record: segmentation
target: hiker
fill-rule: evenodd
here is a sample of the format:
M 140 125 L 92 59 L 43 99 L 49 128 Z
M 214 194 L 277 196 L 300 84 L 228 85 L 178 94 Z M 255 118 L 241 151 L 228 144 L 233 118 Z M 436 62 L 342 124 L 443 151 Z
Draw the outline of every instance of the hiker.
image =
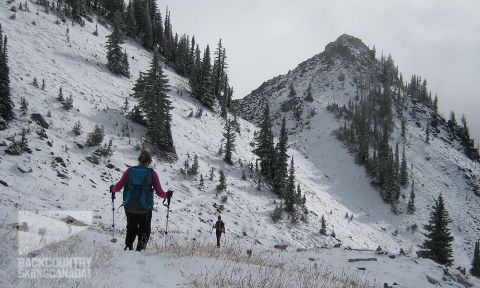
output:
M 124 188 L 123 193 L 123 205 L 125 210 L 127 221 L 125 244 L 124 250 L 133 250 L 133 244 L 138 234 L 138 239 L 136 251 L 140 251 L 145 249 L 151 233 L 151 222 L 154 196 L 152 186 L 155 190 L 157 195 L 162 198 L 172 198 L 173 191 L 164 192 L 160 184 L 158 174 L 150 167 L 152 160 L 151 154 L 147 151 L 142 150 L 138 159 L 138 165 L 127 169 L 117 184 L 110 186 L 111 193 L 115 193 Z
M 214 226 L 213 225 L 212 229 L 214 228 L 216 229 L 217 247 L 220 247 L 220 242 L 222 231 L 225 235 L 225 227 L 224 223 L 221 219 L 221 216 L 218 216 L 218 219 Z

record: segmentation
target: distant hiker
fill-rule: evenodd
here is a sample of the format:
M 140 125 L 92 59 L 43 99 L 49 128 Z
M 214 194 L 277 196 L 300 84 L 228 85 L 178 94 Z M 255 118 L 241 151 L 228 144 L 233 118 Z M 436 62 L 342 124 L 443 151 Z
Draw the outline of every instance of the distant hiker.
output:
M 225 235 L 225 227 L 224 223 L 221 219 L 221 216 L 218 216 L 218 219 L 214 226 L 211 228 L 215 228 L 216 229 L 217 247 L 220 247 L 220 242 L 222 231 Z
M 151 233 L 151 225 L 152 211 L 154 202 L 153 187 L 160 198 L 172 198 L 173 191 L 164 192 L 160 184 L 159 178 L 157 174 L 153 169 L 149 167 L 152 161 L 151 153 L 145 151 L 141 151 L 138 161 L 138 165 L 127 169 L 124 173 L 119 182 L 115 185 L 110 186 L 111 193 L 115 193 L 124 188 L 123 193 L 123 205 L 125 210 L 127 221 L 127 229 L 124 250 L 133 250 L 133 244 L 138 234 L 138 239 L 136 251 L 140 251 L 145 249 Z

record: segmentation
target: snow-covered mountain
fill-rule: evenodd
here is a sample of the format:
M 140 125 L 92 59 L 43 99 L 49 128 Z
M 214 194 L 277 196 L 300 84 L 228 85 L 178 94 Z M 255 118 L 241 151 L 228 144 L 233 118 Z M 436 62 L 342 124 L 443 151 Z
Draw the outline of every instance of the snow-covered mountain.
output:
M 407 158 L 410 165 L 410 174 L 415 180 L 417 191 L 417 212 L 413 215 L 394 216 L 370 182 L 363 167 L 355 165 L 354 158 L 332 132 L 341 127 L 345 123 L 326 110 L 329 104 L 348 105 L 349 101 L 358 102 L 358 86 L 361 78 L 368 78 L 372 67 L 378 66 L 379 60 L 372 57 L 374 52 L 359 39 L 345 34 L 325 47 L 325 51 L 302 63 L 285 75 L 281 75 L 267 81 L 244 98 L 235 103 L 241 116 L 254 123 L 259 123 L 266 101 L 270 105 L 277 133 L 279 131 L 282 117 L 286 115 L 291 133 L 290 140 L 291 146 L 309 159 L 320 173 L 317 178 L 318 183 L 324 186 L 330 195 L 358 215 L 357 220 L 371 225 L 379 229 L 385 228 L 387 235 L 397 231 L 396 239 L 400 245 L 414 247 L 422 243 L 423 235 L 409 231 L 411 225 L 416 224 L 420 227 L 426 223 L 433 201 L 441 192 L 445 198 L 448 210 L 453 220 L 451 226 L 455 239 L 454 253 L 457 261 L 467 261 L 471 256 L 473 243 L 478 237 L 480 229 L 480 200 L 478 196 L 479 164 L 466 157 L 462 145 L 456 140 L 451 140 L 444 125 L 429 145 L 425 143 L 425 124 L 432 109 L 410 99 L 407 103 L 407 110 L 418 112 L 415 119 L 407 112 L 407 136 L 405 141 L 400 138 L 401 122 L 397 114 L 394 118 L 395 124 L 392 142 L 406 143 Z M 290 88 L 291 84 L 301 100 L 297 103 L 291 104 Z M 310 84 L 314 102 L 303 100 Z M 408 188 L 403 199 L 405 206 L 408 199 Z M 296 116 L 296 109 L 301 111 L 301 120 Z M 285 108 L 293 104 L 293 108 Z
M 478 197 L 468 190 L 459 167 L 478 173 L 478 165 L 467 160 L 462 153 L 436 138 L 427 146 L 421 144 L 421 129 L 410 124 L 409 154 L 419 188 L 417 214 L 413 216 L 393 216 L 370 186 L 362 168 L 355 165 L 352 158 L 330 133 L 340 124 L 324 109 L 329 99 L 345 104 L 355 91 L 354 77 L 359 70 L 372 62 L 365 54 L 369 50 L 360 41 L 343 35 L 334 45 L 328 62 L 321 54 L 302 64 L 293 71 L 268 82 L 242 102 L 242 107 L 261 103 L 268 96 L 276 113 L 280 113 L 280 98 L 286 96 L 289 80 L 301 92 L 311 81 L 316 101 L 305 106 L 305 115 L 311 115 L 309 125 L 290 121 L 289 128 L 292 133 L 289 154 L 295 157 L 297 180 L 306 194 L 309 213 L 308 223 L 293 225 L 287 219 L 274 224 L 269 216 L 277 199 L 264 185 L 259 192 L 254 177 L 250 178 L 246 163 L 255 162 L 252 150 L 254 124 L 240 119 L 240 132 L 237 140 L 233 166 L 225 164 L 218 154 L 225 122 L 220 116 L 205 109 L 200 117 L 194 117 L 202 107 L 190 94 L 189 82 L 164 65 L 171 89 L 168 95 L 172 102 L 172 134 L 179 160 L 173 163 L 153 161 L 163 187 L 175 191 L 169 225 L 171 241 L 212 241 L 211 226 L 219 212 L 227 224 L 227 240 L 241 247 L 252 247 L 256 253 L 299 265 L 309 265 L 313 261 L 341 270 L 355 267 L 347 263 L 346 259 L 375 254 L 371 251 L 315 250 L 322 246 L 330 248 L 339 243 L 344 247 L 373 250 L 379 246 L 393 255 L 402 248 L 411 254 L 396 261 L 382 254 L 378 263 L 362 265 L 368 271 L 360 277 L 388 283 L 398 282 L 405 287 L 413 287 L 418 280 L 424 288 L 427 274 L 439 281 L 450 282 L 441 279 L 443 271 L 430 261 L 411 258 L 423 237 L 419 232 L 413 233 L 406 229 L 415 223 L 420 226 L 425 222 L 432 199 L 442 188 L 454 223 L 456 265 L 468 266 L 472 253 L 472 241 L 478 232 Z M 126 119 L 123 107 L 140 72 L 147 71 L 152 55 L 131 40 L 124 45 L 129 57 L 131 79 L 115 76 L 106 69 L 105 37 L 111 31 L 98 24 L 98 36 L 94 35 L 96 23 L 87 22 L 84 27 L 72 23 L 56 24 L 56 15 L 44 13 L 41 7 L 29 1 L 30 12 L 18 11 L 14 20 L 9 5 L 3 1 L 0 5 L 0 20 L 4 34 L 8 36 L 10 78 L 16 118 L 6 130 L 0 132 L 0 212 L 2 237 L 1 286 L 37 286 L 39 282 L 18 280 L 16 262 L 18 243 L 12 230 L 18 222 L 17 214 L 23 210 L 93 211 L 93 222 L 88 230 L 61 244 L 39 250 L 34 255 L 51 256 L 52 249 L 61 256 L 89 255 L 95 259 L 93 279 L 86 286 L 127 286 L 138 281 L 147 286 L 156 287 L 160 284 L 169 287 L 186 282 L 185 275 L 200 273 L 203 266 L 227 265 L 228 256 L 216 262 L 206 255 L 178 258 L 160 253 L 124 254 L 122 240 L 115 244 L 110 243 L 112 212 L 108 186 L 118 180 L 126 167 L 135 164 L 139 148 L 144 141 L 145 128 Z M 86 147 L 86 136 L 96 124 L 104 127 L 105 141 L 112 139 L 114 149 L 112 157 L 92 161 L 92 153 L 99 147 Z M 162 244 L 166 210 L 159 202 L 153 216 L 153 233 L 149 248 L 154 251 Z M 205 177 L 205 188 L 199 188 L 199 177 L 185 177 L 179 173 L 187 157 L 199 156 L 200 172 Z M 13 156 L 5 153 L 8 146 L 19 139 L 23 127 L 31 152 Z M 74 108 L 66 112 L 57 98 L 60 87 L 66 97 L 72 95 Z M 322 213 L 326 217 L 329 231 L 335 230 L 337 238 L 321 236 L 319 220 Z M 226 171 L 228 190 L 217 196 L 218 170 Z M 405 276 L 395 278 L 395 266 L 407 267 L 415 262 L 421 268 L 415 273 L 408 273 L 405 267 Z M 125 222 L 122 209 L 115 211 L 117 232 L 123 237 Z M 242 113 L 247 120 L 253 120 L 260 110 L 253 107 Z M 272 251 L 275 244 L 287 244 L 289 252 L 282 254 Z M 24 115 L 19 108 L 22 96 L 28 101 L 28 111 Z M 76 137 L 71 128 L 80 120 L 83 133 Z M 151 268 L 158 266 L 166 270 L 165 280 Z M 45 90 L 31 84 L 35 76 L 40 84 L 45 79 Z M 60 282 L 45 282 L 43 286 L 63 286 Z M 126 122 L 130 130 L 128 138 L 122 131 Z M 117 271 L 131 270 L 128 278 Z M 36 120 L 34 114 L 40 114 L 46 123 Z M 344 218 L 346 213 L 354 215 L 353 221 Z M 248 180 L 240 179 L 245 169 Z M 214 181 L 208 179 L 214 168 Z M 260 264 L 251 264 L 252 270 Z M 296 249 L 308 249 L 297 253 Z M 130 106 L 136 101 L 129 99 Z

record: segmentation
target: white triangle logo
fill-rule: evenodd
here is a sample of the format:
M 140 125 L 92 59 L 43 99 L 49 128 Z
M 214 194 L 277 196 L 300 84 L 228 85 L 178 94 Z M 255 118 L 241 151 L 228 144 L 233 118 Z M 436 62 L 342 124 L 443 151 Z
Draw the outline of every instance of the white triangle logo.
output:
M 62 241 L 89 228 L 92 224 L 92 211 L 19 211 L 18 216 L 18 251 L 19 255 L 24 255 L 40 249 L 50 244 Z

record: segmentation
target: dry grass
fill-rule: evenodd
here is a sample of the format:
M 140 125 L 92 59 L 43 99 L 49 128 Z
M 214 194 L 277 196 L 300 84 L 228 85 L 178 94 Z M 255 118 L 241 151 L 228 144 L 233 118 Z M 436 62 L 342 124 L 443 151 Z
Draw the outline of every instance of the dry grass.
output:
M 248 248 L 242 246 L 236 242 L 226 242 L 223 247 L 219 249 L 210 241 L 180 239 L 179 237 L 169 236 L 167 240 L 168 245 L 164 246 L 164 241 L 156 241 L 150 245 L 156 252 L 176 257 L 198 257 L 215 259 L 219 261 L 204 267 L 199 273 L 182 273 L 188 285 L 196 288 L 219 287 L 234 287 L 238 288 L 251 287 L 285 288 L 290 287 L 311 287 L 328 288 L 332 287 L 363 288 L 378 287 L 378 284 L 372 282 L 357 272 L 348 270 L 336 271 L 331 268 L 320 266 L 314 263 L 306 265 L 299 264 L 279 256 L 277 252 L 269 251 L 261 254 L 257 251 L 253 251 L 253 255 L 249 257 L 247 253 Z

